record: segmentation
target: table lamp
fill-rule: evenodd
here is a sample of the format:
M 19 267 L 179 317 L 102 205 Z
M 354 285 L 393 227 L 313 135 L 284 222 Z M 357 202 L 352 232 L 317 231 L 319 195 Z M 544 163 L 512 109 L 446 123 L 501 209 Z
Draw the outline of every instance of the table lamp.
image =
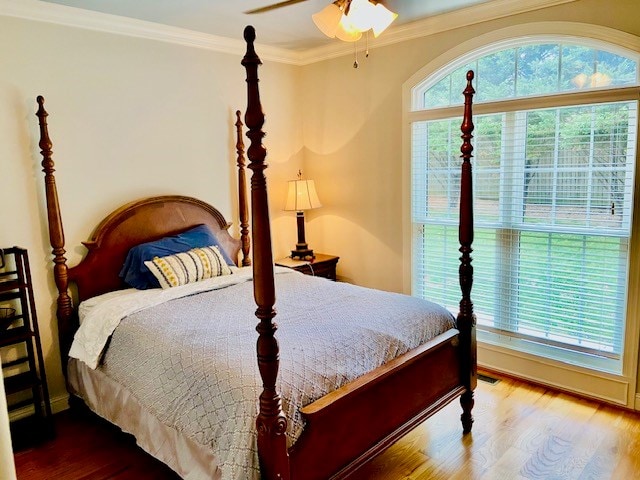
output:
M 313 180 L 302 180 L 302 172 L 298 171 L 298 180 L 292 180 L 288 182 L 288 190 L 286 204 L 284 210 L 297 212 L 297 227 L 298 239 L 296 245 L 296 249 L 291 251 L 291 258 L 308 259 L 314 258 L 313 250 L 308 248 L 305 238 L 305 231 L 304 210 L 322 207 L 318 198 Z

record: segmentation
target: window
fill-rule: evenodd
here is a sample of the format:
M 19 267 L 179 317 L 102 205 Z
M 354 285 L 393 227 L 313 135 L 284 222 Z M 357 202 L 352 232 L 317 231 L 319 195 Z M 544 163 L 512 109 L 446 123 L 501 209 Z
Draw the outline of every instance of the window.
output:
M 639 72 L 637 54 L 618 51 L 609 46 L 550 40 L 538 41 L 530 39 L 470 55 L 447 66 L 415 87 L 412 92 L 412 162 L 413 294 L 445 304 L 455 311 L 459 302 L 457 236 L 460 154 L 460 107 L 467 69 L 475 70 L 474 194 L 475 220 L 473 300 L 481 339 L 606 371 L 620 373 L 624 334 L 637 134 Z

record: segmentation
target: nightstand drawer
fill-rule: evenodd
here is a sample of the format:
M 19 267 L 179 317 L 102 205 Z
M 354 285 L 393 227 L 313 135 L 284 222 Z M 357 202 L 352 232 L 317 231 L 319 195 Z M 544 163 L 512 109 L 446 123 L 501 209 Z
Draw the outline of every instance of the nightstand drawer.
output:
M 307 262 L 293 262 L 288 258 L 275 261 L 276 265 L 285 266 L 291 268 L 304 274 L 326 278 L 335 281 L 336 279 L 336 265 L 340 257 L 317 253 L 314 260 Z

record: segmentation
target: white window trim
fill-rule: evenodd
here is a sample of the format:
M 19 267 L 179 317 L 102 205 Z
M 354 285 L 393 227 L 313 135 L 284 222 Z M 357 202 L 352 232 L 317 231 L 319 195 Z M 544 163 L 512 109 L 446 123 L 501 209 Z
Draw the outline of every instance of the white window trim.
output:
M 610 51 L 624 55 L 640 53 L 640 37 L 603 26 L 570 22 L 539 22 L 521 25 L 516 25 L 487 33 L 462 43 L 436 58 L 420 69 L 403 84 L 403 155 L 403 292 L 410 294 L 412 282 L 411 165 L 411 125 L 413 121 L 428 119 L 428 111 L 413 111 L 413 93 L 418 86 L 424 86 L 424 79 L 445 66 L 457 60 L 496 50 L 501 46 L 514 46 L 513 39 L 520 39 L 524 42 L 540 41 L 545 38 L 569 42 L 579 39 L 581 44 L 601 48 L 604 42 Z M 640 394 L 636 395 L 640 330 L 640 269 L 631 267 L 628 282 L 627 317 L 623 353 L 622 371 L 620 375 L 601 372 L 545 358 L 529 353 L 511 350 L 480 339 L 478 346 L 478 361 L 481 366 L 551 386 L 631 408 L 640 409 Z M 640 264 L 640 240 L 634 240 L 630 247 L 630 261 L 632 265 Z M 636 212 L 640 212 L 640 181 L 636 181 L 634 197 Z M 632 227 L 632 239 L 638 237 L 640 225 L 640 214 L 636 214 Z M 476 105 L 474 113 L 490 111 L 490 103 Z M 514 111 L 517 103 L 521 100 L 514 100 Z M 636 151 L 636 163 L 639 155 Z

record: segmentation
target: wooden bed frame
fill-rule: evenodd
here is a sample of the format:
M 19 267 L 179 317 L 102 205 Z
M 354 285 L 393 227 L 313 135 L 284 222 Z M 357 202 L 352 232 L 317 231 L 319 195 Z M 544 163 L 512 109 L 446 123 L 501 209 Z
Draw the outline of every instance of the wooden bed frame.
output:
M 476 380 L 476 353 L 475 318 L 470 297 L 473 277 L 471 258 L 473 235 L 471 160 L 473 72 L 468 72 L 462 127 L 462 165 L 459 236 L 461 247 L 460 283 L 462 292 L 457 327 L 302 408 L 306 425 L 299 439 L 288 450 L 286 439 L 287 423 L 276 386 L 279 364 L 279 348 L 276 338 L 274 269 L 272 253 L 265 169 L 266 148 L 262 145 L 264 119 L 258 86 L 258 66 L 262 63 L 254 50 L 255 30 L 247 26 L 244 35 L 248 48 L 242 63 L 246 69 L 248 101 L 245 117 L 250 143 L 247 153 L 252 171 L 251 196 L 254 292 L 258 322 L 257 358 L 264 389 L 259 400 L 259 414 L 256 421 L 258 450 L 262 478 L 270 480 L 346 478 L 369 460 L 454 399 L 461 397 L 463 433 L 471 432 Z M 89 252 L 74 268 L 67 265 L 62 218 L 59 204 L 43 97 L 39 96 L 37 115 L 39 119 L 50 239 L 52 248 L 55 280 L 58 291 L 57 314 L 61 354 L 65 373 L 68 352 L 79 321 L 69 291 L 70 282 L 76 283 L 78 301 L 124 287 L 118 273 L 128 250 L 135 245 L 182 231 L 199 224 L 208 224 L 234 260 L 242 250 L 241 266 L 250 265 L 244 152 L 240 111 L 236 113 L 239 195 L 240 240 L 234 239 L 228 232 L 229 225 L 217 209 L 197 199 L 181 196 L 160 196 L 132 202 L 111 213 L 96 227 L 89 241 L 84 243 Z

